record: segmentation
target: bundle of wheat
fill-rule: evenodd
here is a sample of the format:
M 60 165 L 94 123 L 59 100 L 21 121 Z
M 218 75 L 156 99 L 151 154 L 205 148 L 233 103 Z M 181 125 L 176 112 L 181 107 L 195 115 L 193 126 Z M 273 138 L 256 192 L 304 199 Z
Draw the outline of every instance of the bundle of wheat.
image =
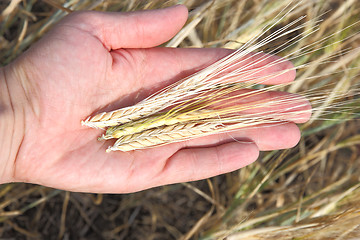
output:
M 349 104 L 343 97 L 353 96 L 358 93 L 336 89 L 332 93 L 331 104 L 322 104 L 329 96 L 319 93 L 320 89 L 311 89 L 297 95 L 275 92 L 295 82 L 266 86 L 271 79 L 314 65 L 310 61 L 294 66 L 284 68 L 288 60 L 294 60 L 302 58 L 319 50 L 316 46 L 325 42 L 335 35 L 340 33 L 353 26 L 351 25 L 318 41 L 292 51 L 281 58 L 274 58 L 271 54 L 278 54 L 289 49 L 299 42 L 304 40 L 319 30 L 319 22 L 317 18 L 303 22 L 305 16 L 299 17 L 277 30 L 272 30 L 278 23 L 300 4 L 289 4 L 281 13 L 262 29 L 261 33 L 253 37 L 236 51 L 202 70 L 165 88 L 135 105 L 112 111 L 100 113 L 83 121 L 82 124 L 94 128 L 107 128 L 105 133 L 99 140 L 116 138 L 115 146 L 109 147 L 107 151 L 113 151 L 117 150 L 126 151 L 148 148 L 221 132 L 230 132 L 234 130 L 254 127 L 266 124 L 280 124 L 290 121 L 298 123 L 306 122 L 311 114 L 311 109 L 306 98 L 312 103 L 314 110 L 322 109 L 322 116 L 316 115 L 313 119 L 323 119 L 327 109 Z M 347 49 L 322 59 L 318 64 L 323 64 L 354 50 Z M 285 36 L 287 40 L 270 49 L 269 54 L 265 54 L 261 49 L 276 43 Z M 326 48 L 338 42 L 333 42 L 322 47 Z M 302 31 L 300 35 L 292 36 L 296 31 Z M 333 102 L 339 99 L 344 99 L 339 102 Z M 306 28 L 309 24 L 313 28 Z M 273 32 L 265 37 L 269 31 Z M 323 76 L 330 74 L 324 72 Z M 346 111 L 345 107 L 340 111 Z M 305 79 L 310 79 L 314 76 Z

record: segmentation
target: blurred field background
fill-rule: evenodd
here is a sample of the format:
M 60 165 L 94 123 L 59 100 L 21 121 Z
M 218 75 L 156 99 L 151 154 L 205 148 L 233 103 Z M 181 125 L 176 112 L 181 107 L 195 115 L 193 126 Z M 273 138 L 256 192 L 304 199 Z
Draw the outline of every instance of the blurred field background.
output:
M 108 195 L 73 193 L 27 184 L 5 184 L 0 186 L 0 239 L 7 239 L 232 239 L 360 239 L 360 146 L 359 95 L 337 100 L 335 95 L 342 91 L 359 89 L 360 79 L 360 23 L 351 25 L 360 20 L 360 0 L 304 0 L 278 26 L 282 26 L 302 15 L 309 19 L 321 16 L 320 30 L 282 53 L 282 55 L 313 43 L 317 51 L 294 60 L 294 64 L 299 65 L 306 62 L 311 62 L 307 68 L 298 70 L 298 82 L 286 90 L 293 92 L 299 92 L 311 89 L 320 89 L 319 94 L 328 96 L 314 113 L 315 120 L 301 126 L 303 134 L 301 142 L 294 149 L 262 153 L 257 162 L 238 171 L 206 180 L 160 187 L 132 194 Z M 101 1 L 81 0 L 6 0 L 0 2 L 0 65 L 6 65 L 28 48 L 62 18 L 73 11 L 88 10 L 129 12 L 137 10 L 161 8 L 179 3 L 185 4 L 191 13 L 185 28 L 166 46 L 177 47 L 218 47 L 237 48 L 256 34 L 290 2 L 279 0 L 225 0 L 221 1 L 193 0 L 174 1 L 106 0 Z M 321 106 L 335 105 L 338 101 L 347 103 L 331 110 L 321 110 Z M 323 43 L 315 43 L 329 34 L 334 34 Z M 330 56 L 334 56 L 325 64 L 318 64 Z M 346 31 L 335 33 L 349 25 Z M 313 27 L 310 22 L 306 28 Z M 299 30 L 294 34 L 303 34 Z M 266 51 L 274 47 L 269 45 Z

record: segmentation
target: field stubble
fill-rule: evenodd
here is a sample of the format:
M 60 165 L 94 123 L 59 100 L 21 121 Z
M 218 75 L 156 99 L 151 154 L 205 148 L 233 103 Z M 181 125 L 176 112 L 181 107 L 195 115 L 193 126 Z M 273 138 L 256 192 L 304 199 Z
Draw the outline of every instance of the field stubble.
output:
M 235 172 L 203 181 L 166 186 L 137 193 L 124 195 L 106 195 L 71 193 L 27 184 L 4 184 L 0 190 L 0 220 L 3 224 L 0 233 L 1 238 L 32 239 L 221 239 L 320 239 L 352 239 L 360 236 L 360 178 L 360 132 L 357 118 L 359 102 L 356 92 L 359 87 L 360 39 L 360 24 L 353 24 L 359 21 L 360 2 L 352 0 L 311 1 L 304 0 L 276 26 L 274 31 L 306 14 L 305 20 L 319 19 L 319 30 L 282 51 L 274 52 L 291 58 L 291 53 L 310 45 L 316 50 L 292 59 L 295 66 L 307 65 L 298 69 L 296 82 L 283 90 L 314 97 L 315 110 L 311 121 L 301 126 L 303 136 L 301 142 L 293 149 L 281 151 L 264 152 L 256 163 Z M 183 1 L 190 10 L 190 18 L 183 30 L 166 45 L 173 47 L 224 47 L 237 49 L 261 31 L 289 3 L 285 1 L 192 1 Z M 49 0 L 43 1 L 12 1 L 13 5 L 2 4 L 0 45 L 2 50 L 0 56 L 2 63 L 6 64 L 20 54 L 64 16 L 70 12 L 79 10 L 128 11 L 158 8 L 173 5 L 177 1 L 99 1 L 79 0 L 66 2 Z M 261 51 L 270 52 L 289 40 L 285 38 L 276 40 L 272 45 L 262 46 Z M 295 36 L 303 36 L 305 31 L 314 28 L 314 21 L 302 21 L 305 27 L 294 32 Z M 353 95 L 343 94 L 353 90 Z

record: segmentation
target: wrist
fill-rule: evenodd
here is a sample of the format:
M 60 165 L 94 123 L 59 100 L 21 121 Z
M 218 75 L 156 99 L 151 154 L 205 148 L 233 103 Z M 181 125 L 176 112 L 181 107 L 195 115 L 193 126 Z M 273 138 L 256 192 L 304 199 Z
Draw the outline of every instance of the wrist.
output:
M 15 181 L 14 176 L 16 161 L 25 132 L 25 113 L 26 99 L 23 88 L 21 86 L 19 79 L 14 78 L 13 70 L 11 66 L 0 68 L 0 183 L 5 183 Z

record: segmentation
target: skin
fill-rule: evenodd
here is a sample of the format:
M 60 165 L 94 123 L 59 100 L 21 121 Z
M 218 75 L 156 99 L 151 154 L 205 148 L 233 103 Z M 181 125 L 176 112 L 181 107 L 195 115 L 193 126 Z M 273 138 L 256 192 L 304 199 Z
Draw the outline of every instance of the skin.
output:
M 236 170 L 253 162 L 257 159 L 260 150 L 270 150 L 294 147 L 298 142 L 300 137 L 299 128 L 292 122 L 215 135 L 145 150 L 105 153 L 106 148 L 113 143 L 95 141 L 102 131 L 81 126 L 80 122 L 94 113 L 131 105 L 169 84 L 201 69 L 233 51 L 224 49 L 176 49 L 155 47 L 173 37 L 181 28 L 187 20 L 187 9 L 180 5 L 166 9 L 142 12 L 122 13 L 83 12 L 71 14 L 58 23 L 53 29 L 14 62 L 0 69 L 0 134 L 2 143 L 0 149 L 0 179 L 2 183 L 15 182 L 28 182 L 73 191 L 112 193 L 127 193 L 167 184 L 203 179 Z M 289 82 L 295 78 L 295 72 L 291 71 L 278 77 L 267 80 L 267 85 Z M 287 69 L 292 67 L 291 62 L 285 62 L 272 70 Z M 309 116 L 305 114 L 300 120 L 293 122 L 305 122 Z M 278 57 L 271 57 L 268 62 L 274 61 Z M 266 96 L 270 98 L 277 93 L 273 93 Z

